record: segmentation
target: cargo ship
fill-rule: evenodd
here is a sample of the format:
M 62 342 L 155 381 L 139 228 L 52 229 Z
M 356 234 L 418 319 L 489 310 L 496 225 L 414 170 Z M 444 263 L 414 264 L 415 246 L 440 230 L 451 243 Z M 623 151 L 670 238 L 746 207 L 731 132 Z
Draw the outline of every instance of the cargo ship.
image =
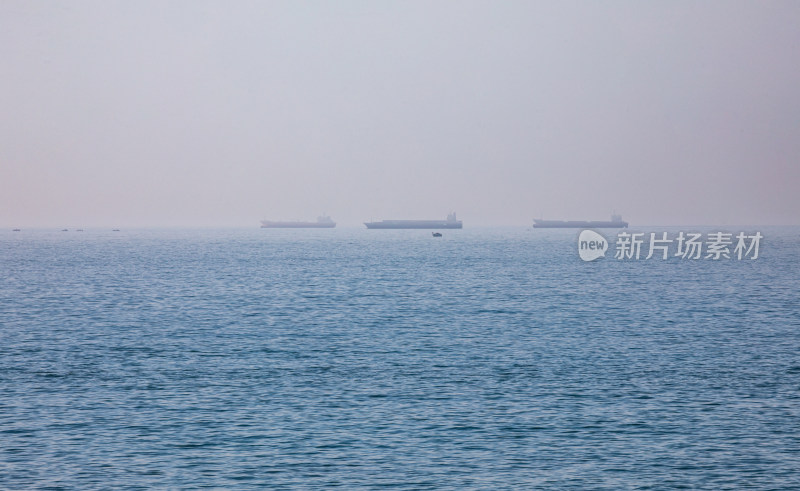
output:
M 369 229 L 459 229 L 463 228 L 463 222 L 456 219 L 456 213 L 454 212 L 447 215 L 446 220 L 387 220 L 368 222 L 363 223 Z
M 534 219 L 533 228 L 628 228 L 628 222 L 623 221 L 621 215 L 613 214 L 610 221 L 573 221 L 551 220 Z
M 328 216 L 319 216 L 315 222 L 295 221 L 277 221 L 261 220 L 261 228 L 334 228 L 337 224 Z

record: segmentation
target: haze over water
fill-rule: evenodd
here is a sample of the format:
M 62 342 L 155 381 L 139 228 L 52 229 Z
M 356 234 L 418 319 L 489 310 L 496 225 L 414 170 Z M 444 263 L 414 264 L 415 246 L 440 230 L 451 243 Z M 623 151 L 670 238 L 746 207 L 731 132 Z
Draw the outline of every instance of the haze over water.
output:
M 251 226 L 263 220 L 311 219 L 326 212 L 342 225 L 356 226 L 371 218 L 442 218 L 453 209 L 470 225 L 530 225 L 532 218 L 605 220 L 614 209 L 634 224 L 693 225 L 798 225 L 800 173 L 800 31 L 798 2 L 488 2 L 482 1 L 297 3 L 293 2 L 143 1 L 131 2 L 83 1 L 66 3 L 7 0 L 0 5 L 0 53 L 5 65 L 0 83 L 0 227 Z

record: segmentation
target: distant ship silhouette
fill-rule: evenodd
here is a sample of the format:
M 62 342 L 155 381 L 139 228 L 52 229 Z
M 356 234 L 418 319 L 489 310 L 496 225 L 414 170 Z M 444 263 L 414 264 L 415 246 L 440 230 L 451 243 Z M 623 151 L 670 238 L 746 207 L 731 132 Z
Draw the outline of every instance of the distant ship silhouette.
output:
M 317 221 L 313 222 L 303 221 L 276 221 L 262 220 L 261 228 L 334 228 L 337 224 L 328 216 L 323 215 L 317 218 Z
M 552 220 L 534 219 L 533 227 L 536 228 L 628 228 L 628 222 L 623 221 L 621 215 L 613 214 L 610 221 L 572 221 Z
M 363 223 L 369 229 L 459 229 L 463 228 L 463 222 L 456 219 L 456 212 L 448 214 L 446 220 L 388 220 L 368 222 Z

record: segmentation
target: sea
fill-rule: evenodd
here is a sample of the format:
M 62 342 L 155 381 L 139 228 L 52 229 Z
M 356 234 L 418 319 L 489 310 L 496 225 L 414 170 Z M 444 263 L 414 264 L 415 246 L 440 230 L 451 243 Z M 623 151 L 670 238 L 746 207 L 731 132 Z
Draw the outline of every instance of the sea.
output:
M 425 230 L 283 230 L 245 229 L 0 230 L 0 489 L 559 489 L 800 489 L 800 227 L 727 227 L 725 231 L 763 234 L 757 259 L 622 258 L 614 258 L 615 230 L 599 230 L 612 245 L 606 256 L 587 263 L 578 256 L 578 231 L 517 228 L 464 228 L 434 238 Z M 651 228 L 675 235 L 684 228 Z

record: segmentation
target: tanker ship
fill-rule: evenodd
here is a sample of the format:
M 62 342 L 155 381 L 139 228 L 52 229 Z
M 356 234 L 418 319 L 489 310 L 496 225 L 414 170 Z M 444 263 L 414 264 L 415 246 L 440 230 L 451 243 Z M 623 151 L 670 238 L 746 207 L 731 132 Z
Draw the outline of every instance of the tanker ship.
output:
M 457 220 L 455 212 L 449 214 L 445 220 L 387 220 L 368 222 L 363 223 L 369 229 L 459 229 L 463 228 L 463 221 Z
M 321 216 L 317 218 L 316 222 L 294 221 L 273 221 L 265 220 L 261 221 L 261 228 L 334 228 L 337 224 L 328 216 Z
M 536 228 L 628 228 L 628 222 L 623 221 L 621 215 L 613 214 L 610 221 L 573 221 L 551 220 L 534 219 L 533 227 Z

